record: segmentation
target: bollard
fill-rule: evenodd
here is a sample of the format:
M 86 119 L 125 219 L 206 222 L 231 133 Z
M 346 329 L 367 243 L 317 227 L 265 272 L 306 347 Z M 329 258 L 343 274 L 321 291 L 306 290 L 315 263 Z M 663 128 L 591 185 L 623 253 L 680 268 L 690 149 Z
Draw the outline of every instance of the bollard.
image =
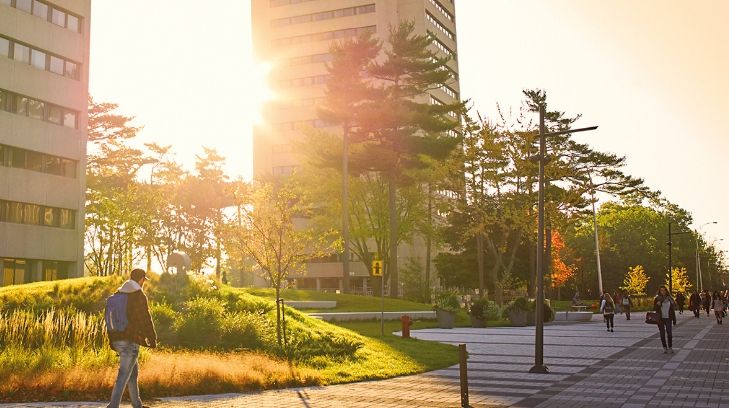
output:
M 402 315 L 401 318 L 401 322 L 402 338 L 410 338 L 410 327 L 412 323 L 411 318 L 407 315 Z
M 465 408 L 470 407 L 469 402 L 468 384 L 467 361 L 467 353 L 465 344 L 459 344 L 459 355 L 460 377 L 461 401 L 461 407 Z

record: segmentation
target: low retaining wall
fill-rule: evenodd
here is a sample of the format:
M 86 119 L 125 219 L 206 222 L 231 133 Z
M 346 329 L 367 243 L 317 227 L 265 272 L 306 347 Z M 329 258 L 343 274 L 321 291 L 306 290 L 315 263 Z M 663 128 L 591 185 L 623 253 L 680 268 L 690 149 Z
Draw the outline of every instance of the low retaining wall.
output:
M 321 313 L 311 313 L 310 316 L 327 321 L 344 321 L 367 320 L 380 319 L 381 312 L 346 312 L 334 313 L 325 312 Z M 436 319 L 436 315 L 435 311 L 405 311 L 401 312 L 384 312 L 384 320 L 399 320 L 402 315 L 408 315 L 412 319 L 423 319 L 432 320 Z
M 336 308 L 338 302 L 334 301 L 285 301 L 285 306 L 292 307 L 298 309 L 331 309 Z
M 582 311 L 576 312 L 578 311 L 561 311 L 559 312 L 555 312 L 555 317 L 554 321 L 567 321 L 584 322 L 588 322 L 592 320 L 593 314 L 592 312 Z

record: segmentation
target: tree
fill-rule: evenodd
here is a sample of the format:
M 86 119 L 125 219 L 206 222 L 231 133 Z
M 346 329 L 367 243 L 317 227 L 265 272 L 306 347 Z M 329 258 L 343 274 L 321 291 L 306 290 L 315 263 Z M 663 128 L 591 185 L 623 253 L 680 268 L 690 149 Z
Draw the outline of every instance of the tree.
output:
M 679 292 L 684 293 L 688 293 L 690 289 L 694 286 L 691 282 L 689 278 L 687 273 L 686 268 L 682 268 L 674 267 L 672 270 L 672 286 L 674 295 Z M 665 285 L 668 289 L 671 286 L 669 280 L 669 276 L 667 273 L 665 276 Z
M 257 181 L 251 188 L 251 192 L 236 190 L 235 201 L 237 213 L 226 221 L 224 230 L 226 247 L 229 255 L 242 265 L 247 257 L 253 259 L 266 279 L 275 290 L 276 299 L 280 299 L 280 292 L 284 287 L 290 273 L 305 271 L 305 262 L 309 259 L 325 256 L 337 251 L 339 243 L 336 230 L 323 231 L 310 227 L 305 220 L 313 216 L 314 211 L 310 197 L 292 180 Z M 281 311 L 277 306 L 277 340 L 281 346 Z
M 552 258 L 552 271 L 551 279 L 552 287 L 558 290 L 557 298 L 560 298 L 559 291 L 567 282 L 573 278 L 574 274 L 574 267 L 570 265 L 567 265 L 563 259 L 563 253 L 566 249 L 564 241 L 560 233 L 555 230 L 552 235 L 552 250 L 554 251 L 554 255 Z
M 629 268 L 623 281 L 622 289 L 633 295 L 637 295 L 641 296 L 646 295 L 646 288 L 650 280 L 650 279 L 645 273 L 644 269 L 641 265 L 637 265 Z

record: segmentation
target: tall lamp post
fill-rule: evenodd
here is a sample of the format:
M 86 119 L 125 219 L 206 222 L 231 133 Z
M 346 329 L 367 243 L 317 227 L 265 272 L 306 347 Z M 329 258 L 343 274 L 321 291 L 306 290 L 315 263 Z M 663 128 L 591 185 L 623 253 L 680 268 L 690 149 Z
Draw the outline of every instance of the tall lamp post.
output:
M 603 290 L 603 283 L 601 269 L 600 252 L 599 248 L 598 227 L 596 215 L 595 201 L 594 190 L 594 186 L 592 180 L 591 173 L 588 173 L 590 182 L 592 202 L 593 219 L 596 256 L 598 279 L 599 288 L 599 292 L 602 296 Z
M 543 353 L 544 343 L 543 335 L 544 323 L 544 286 L 543 282 L 544 274 L 544 200 L 545 193 L 544 188 L 544 179 L 546 155 L 546 137 L 592 130 L 597 129 L 597 126 L 547 133 L 545 123 L 545 108 L 544 104 L 539 104 L 539 154 L 538 158 L 539 162 L 538 185 L 538 227 L 536 269 L 536 284 L 535 349 L 535 365 L 528 371 L 531 373 L 540 373 L 544 374 L 549 373 L 548 367 L 544 365 L 544 357 Z
M 700 286 L 700 290 L 703 291 L 703 281 L 701 271 L 700 257 L 699 246 L 699 239 L 701 235 L 701 229 L 706 226 L 719 223 L 716 221 L 713 221 L 702 224 L 696 230 L 696 262 L 697 286 Z

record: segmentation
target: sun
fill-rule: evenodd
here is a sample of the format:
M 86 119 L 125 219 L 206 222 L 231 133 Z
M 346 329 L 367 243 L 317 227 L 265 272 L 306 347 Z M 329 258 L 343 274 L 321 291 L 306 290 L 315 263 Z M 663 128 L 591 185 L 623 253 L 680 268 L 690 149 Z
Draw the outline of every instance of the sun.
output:
M 260 125 L 264 122 L 263 113 L 266 104 L 271 101 L 277 99 L 277 95 L 270 85 L 270 76 L 273 66 L 269 62 L 252 61 L 250 67 L 250 77 L 243 80 L 246 84 L 247 94 L 251 110 L 251 118 L 254 125 Z

